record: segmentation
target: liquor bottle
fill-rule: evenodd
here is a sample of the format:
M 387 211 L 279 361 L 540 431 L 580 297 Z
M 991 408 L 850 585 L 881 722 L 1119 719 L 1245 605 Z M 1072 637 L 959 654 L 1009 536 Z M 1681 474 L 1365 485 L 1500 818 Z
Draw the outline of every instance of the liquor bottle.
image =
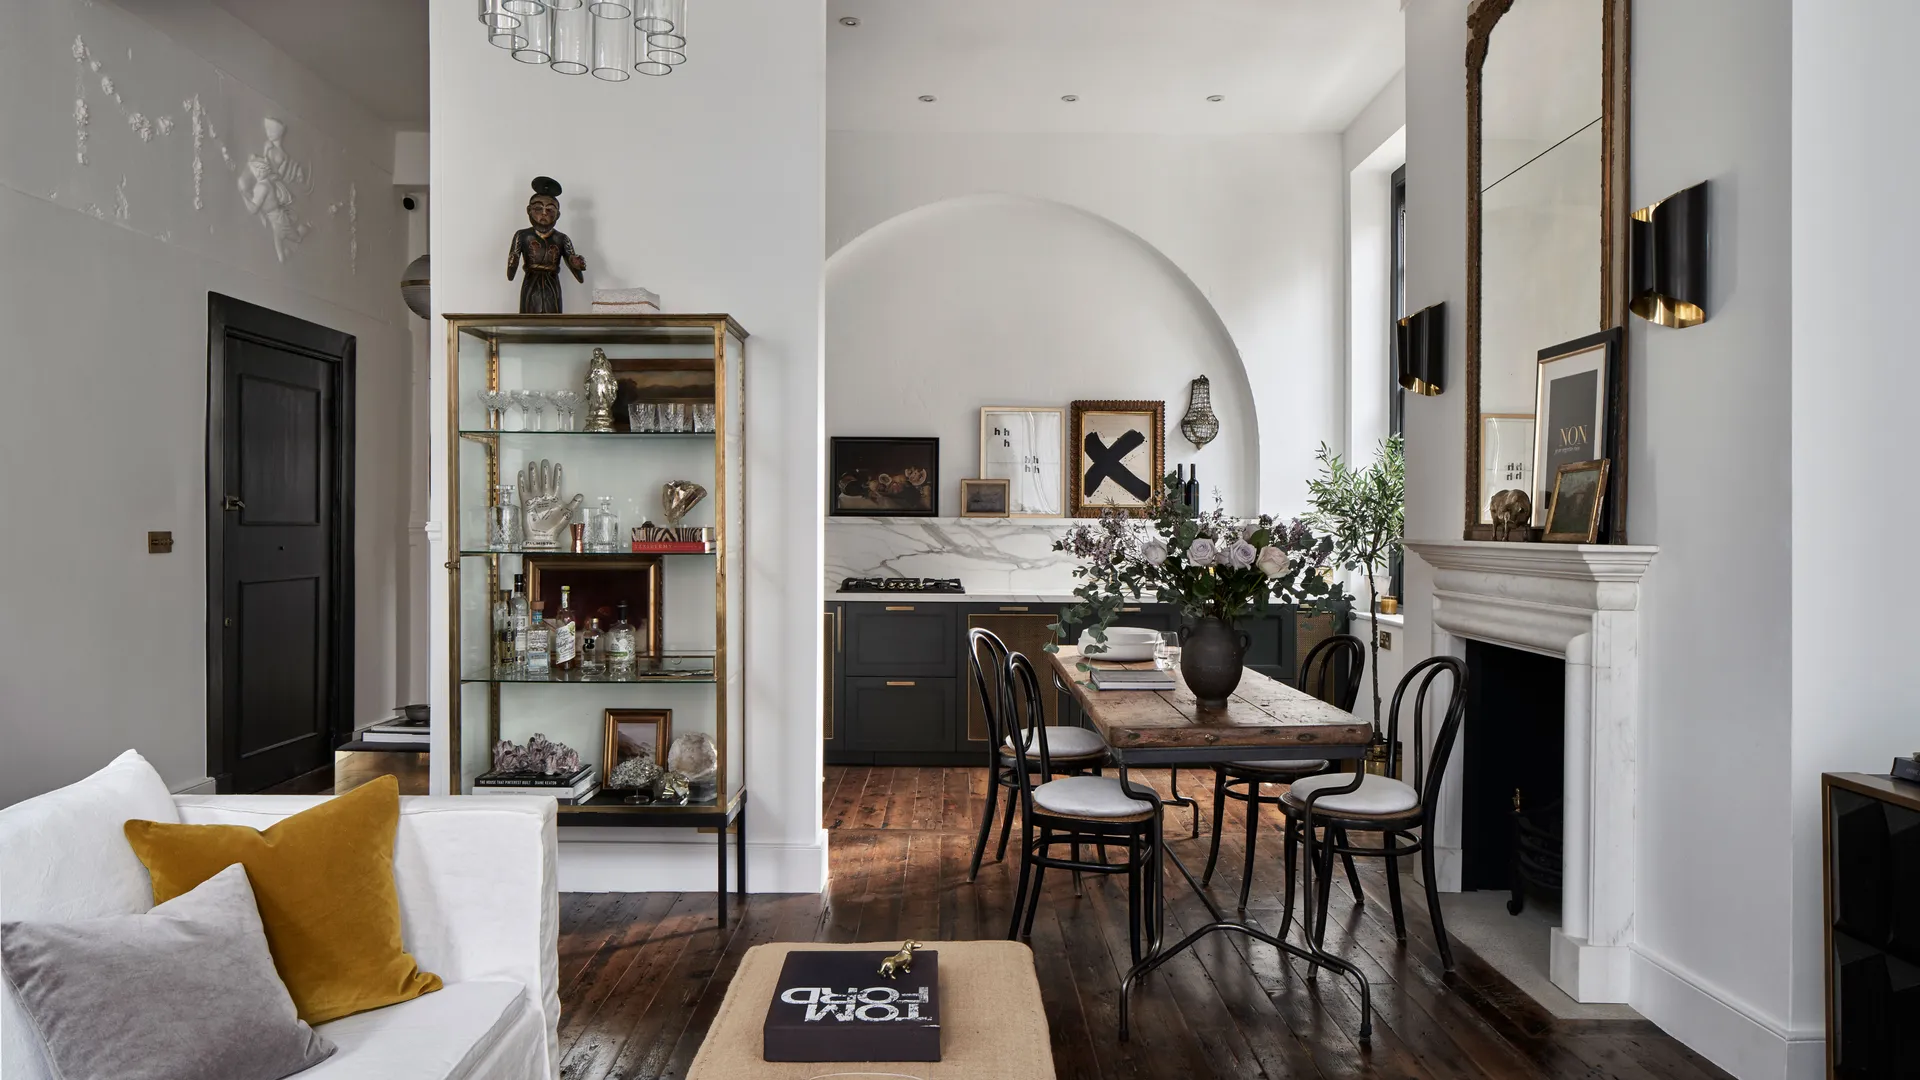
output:
M 578 644 L 578 626 L 570 602 L 570 586 L 562 586 L 560 606 L 555 619 L 550 625 L 552 666 L 557 672 L 570 673 L 579 667 Z
M 604 657 L 603 632 L 599 620 L 596 616 L 588 620 L 587 627 L 581 632 L 579 641 L 580 661 L 579 670 L 582 678 L 597 678 L 605 675 L 607 665 Z
M 617 620 L 605 635 L 604 648 L 610 675 L 615 678 L 632 677 L 636 659 L 636 630 L 628 620 L 628 604 L 622 601 L 618 606 Z
M 527 634 L 530 624 L 530 610 L 525 588 L 525 574 L 515 574 L 514 579 L 513 594 L 511 602 L 510 615 L 513 637 L 513 665 L 516 670 L 524 670 L 527 660 L 528 645 Z
M 544 620 L 544 613 L 537 605 L 531 613 L 531 621 L 526 634 L 527 646 L 527 657 L 525 671 L 528 678 L 535 679 L 551 677 L 551 632 Z
M 492 663 L 496 677 L 510 675 L 515 665 L 515 636 L 512 609 L 514 595 L 511 590 L 499 590 L 492 614 L 493 638 L 494 642 Z

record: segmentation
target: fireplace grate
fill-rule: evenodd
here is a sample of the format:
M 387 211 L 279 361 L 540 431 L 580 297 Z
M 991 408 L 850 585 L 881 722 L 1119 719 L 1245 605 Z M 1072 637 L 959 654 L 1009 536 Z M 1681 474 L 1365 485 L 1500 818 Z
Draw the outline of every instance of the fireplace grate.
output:
M 1515 789 L 1511 814 L 1514 830 L 1511 894 L 1507 907 L 1510 914 L 1516 916 L 1522 913 L 1528 893 L 1558 900 L 1562 889 L 1563 855 L 1563 810 L 1561 800 L 1556 800 L 1536 808 L 1526 807 L 1521 790 Z

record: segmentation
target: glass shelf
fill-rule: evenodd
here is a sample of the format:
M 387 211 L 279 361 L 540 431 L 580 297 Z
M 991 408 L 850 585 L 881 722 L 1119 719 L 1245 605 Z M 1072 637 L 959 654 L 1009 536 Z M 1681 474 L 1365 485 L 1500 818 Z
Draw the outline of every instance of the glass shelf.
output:
M 479 439 L 501 436 L 520 438 L 581 438 L 606 439 L 689 439 L 712 440 L 716 433 L 683 431 L 673 432 L 633 432 L 629 431 L 597 432 L 553 430 L 514 430 L 468 429 L 462 428 L 458 433 L 461 437 Z
M 639 657 L 634 675 L 620 678 L 608 676 L 583 677 L 578 671 L 536 674 L 469 671 L 462 673 L 461 683 L 469 684 L 496 684 L 610 686 L 649 684 L 710 684 L 715 682 L 715 653 L 676 653 Z
M 520 556 L 542 557 L 549 556 L 566 556 L 570 559 L 591 558 L 618 559 L 629 559 L 635 556 L 697 557 L 708 558 L 714 556 L 717 552 L 636 552 L 629 550 L 610 552 L 575 552 L 568 549 L 557 548 L 553 549 L 517 549 L 511 550 L 463 549 L 458 553 L 463 557 Z

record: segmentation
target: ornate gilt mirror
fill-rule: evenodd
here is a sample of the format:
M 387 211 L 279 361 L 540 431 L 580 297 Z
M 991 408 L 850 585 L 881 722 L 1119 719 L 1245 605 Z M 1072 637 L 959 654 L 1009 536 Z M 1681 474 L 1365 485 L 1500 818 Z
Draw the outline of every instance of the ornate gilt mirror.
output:
M 1556 449 L 1554 439 L 1586 440 L 1592 454 L 1612 459 L 1599 538 L 1625 543 L 1626 435 L 1624 322 L 1627 260 L 1627 76 L 1629 0 L 1475 0 L 1468 17 L 1467 86 L 1468 274 L 1466 308 L 1466 539 L 1495 539 L 1490 500 L 1504 488 L 1527 490 L 1535 503 L 1530 535 L 1537 538 L 1554 478 L 1535 459 L 1565 460 L 1582 452 L 1573 441 Z M 1556 399 L 1551 425 L 1537 415 L 1551 397 L 1541 379 L 1555 355 L 1592 371 L 1593 424 L 1567 424 Z

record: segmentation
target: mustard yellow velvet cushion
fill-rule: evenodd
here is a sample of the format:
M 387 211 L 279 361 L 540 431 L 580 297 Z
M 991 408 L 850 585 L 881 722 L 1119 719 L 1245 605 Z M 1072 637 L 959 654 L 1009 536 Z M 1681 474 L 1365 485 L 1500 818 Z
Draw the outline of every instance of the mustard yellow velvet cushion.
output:
M 156 905 L 188 892 L 232 864 L 242 863 L 252 884 L 272 957 L 302 1020 L 314 1025 L 419 997 L 444 985 L 437 975 L 421 971 L 402 945 L 401 920 L 393 872 L 393 854 L 399 813 L 397 780 L 388 775 L 261 830 L 235 825 L 186 825 L 129 819 L 123 829 L 133 849 L 150 873 Z

